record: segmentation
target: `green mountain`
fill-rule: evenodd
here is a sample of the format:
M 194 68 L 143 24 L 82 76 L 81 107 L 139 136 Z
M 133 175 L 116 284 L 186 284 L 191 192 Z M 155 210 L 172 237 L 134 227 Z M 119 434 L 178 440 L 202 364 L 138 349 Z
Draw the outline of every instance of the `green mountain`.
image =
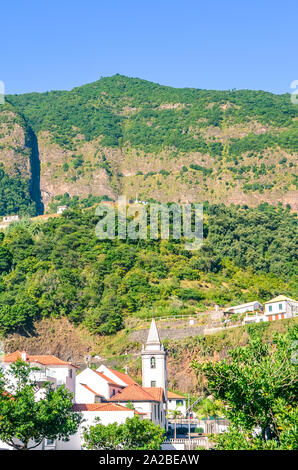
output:
M 204 219 L 204 244 L 200 250 L 187 251 L 183 240 L 100 240 L 96 237 L 95 228 L 100 218 L 94 215 L 94 210 L 67 210 L 59 217 L 52 217 L 45 221 L 39 218 L 17 222 L 0 234 L 0 335 L 15 331 L 31 333 L 36 321 L 45 318 L 65 318 L 77 325 L 84 325 L 92 332 L 106 335 L 114 333 L 121 329 L 131 317 L 142 319 L 156 316 L 190 315 L 215 308 L 214 304 L 227 305 L 256 300 L 265 301 L 281 293 L 297 299 L 297 215 L 286 208 L 274 207 L 265 203 L 255 208 L 205 204 Z
M 56 91 L 7 96 L 5 106 L 0 106 L 0 161 L 3 165 L 0 175 L 0 214 L 20 212 L 37 213 L 53 210 L 53 206 L 65 193 L 78 200 L 104 196 L 113 199 L 122 193 L 128 197 L 148 200 L 186 202 L 224 202 L 255 206 L 262 202 L 290 204 L 295 211 L 298 207 L 296 194 L 297 184 L 296 168 L 298 141 L 298 107 L 292 104 L 289 94 L 277 95 L 261 91 L 240 90 L 220 91 L 167 87 L 143 80 L 116 75 L 67 91 Z M 14 203 L 6 191 L 8 178 L 12 178 L 16 186 Z

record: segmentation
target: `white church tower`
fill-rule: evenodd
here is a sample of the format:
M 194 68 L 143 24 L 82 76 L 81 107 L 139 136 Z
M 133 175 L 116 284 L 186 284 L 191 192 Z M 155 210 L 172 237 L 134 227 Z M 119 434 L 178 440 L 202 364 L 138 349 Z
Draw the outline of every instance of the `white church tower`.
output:
M 146 344 L 142 347 L 142 387 L 159 387 L 163 388 L 166 400 L 167 400 L 167 360 L 166 358 L 167 354 L 160 340 L 156 324 L 153 318 L 151 324 Z

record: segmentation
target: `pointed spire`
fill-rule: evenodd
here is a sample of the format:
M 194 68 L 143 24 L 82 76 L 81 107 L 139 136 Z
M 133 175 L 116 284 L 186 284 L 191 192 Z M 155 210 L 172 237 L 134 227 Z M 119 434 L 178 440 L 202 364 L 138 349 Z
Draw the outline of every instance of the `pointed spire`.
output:
M 152 344 L 156 344 L 160 345 L 160 340 L 156 324 L 156 323 L 153 317 L 151 324 L 146 344 L 148 345 Z

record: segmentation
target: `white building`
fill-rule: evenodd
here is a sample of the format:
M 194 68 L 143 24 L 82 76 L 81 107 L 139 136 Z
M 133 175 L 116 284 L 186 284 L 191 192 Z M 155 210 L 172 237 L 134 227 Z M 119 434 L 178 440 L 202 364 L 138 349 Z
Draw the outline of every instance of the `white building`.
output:
M 161 344 L 155 321 L 153 318 L 150 328 L 147 340 L 145 345 L 143 345 L 141 354 L 142 358 L 142 387 L 159 387 L 163 389 L 166 400 L 167 398 L 167 355 L 162 344 Z
M 19 351 L 5 356 L 3 368 L 9 367 L 12 362 L 21 359 L 33 366 L 38 365 L 41 381 L 49 380 L 56 386 L 63 384 L 74 394 L 74 401 L 73 410 L 82 413 L 83 422 L 75 435 L 71 436 L 70 441 L 58 441 L 53 442 L 46 440 L 36 449 L 78 450 L 83 448 L 83 428 L 94 423 L 95 418 L 100 418 L 101 424 L 122 423 L 129 417 L 133 417 L 136 413 L 143 419 L 148 419 L 167 429 L 167 372 L 166 359 L 167 355 L 160 341 L 155 321 L 152 320 L 147 340 L 142 350 L 142 386 L 138 385 L 129 375 L 102 365 L 96 370 L 87 368 L 75 376 L 76 366 L 70 363 L 61 360 L 54 356 L 33 356 Z M 169 400 L 175 400 L 175 409 L 178 401 L 185 401 L 184 397 L 176 395 Z
M 164 393 L 162 388 L 154 387 L 142 387 L 137 384 L 133 384 L 126 387 L 119 393 L 113 397 L 112 397 L 110 401 L 126 406 L 132 404 L 135 410 L 145 418 L 151 420 L 154 424 L 159 425 L 164 428 L 166 427 L 166 402 Z
M 57 209 L 57 214 L 61 214 L 66 210 L 68 209 L 68 206 L 64 205 L 60 206 L 58 206 Z
M 3 216 L 3 217 L 2 221 L 6 223 L 9 223 L 14 221 L 18 221 L 19 219 L 19 215 L 10 215 L 6 216 Z
M 167 366 L 166 361 L 167 355 L 160 341 L 155 321 L 153 318 L 150 328 L 146 343 L 142 348 L 142 387 L 125 374 L 119 375 L 117 381 L 122 380 L 126 385 L 121 392 L 111 398 L 111 401 L 126 405 L 131 402 L 138 412 L 143 413 L 145 418 L 151 420 L 162 427 L 167 428 L 167 422 L 166 418 L 167 412 Z
M 167 402 L 168 412 L 175 410 L 181 411 L 181 415 L 185 416 L 187 407 L 186 406 L 186 399 L 185 397 L 180 395 L 173 392 L 168 391 L 167 394 L 167 398 L 168 398 Z
M 121 424 L 125 422 L 127 418 L 132 418 L 138 413 L 135 411 L 118 404 L 110 403 L 96 403 L 94 404 L 74 404 L 73 409 L 76 412 L 80 412 L 82 416 L 83 420 L 76 434 L 72 435 L 69 441 L 66 441 L 44 442 L 43 447 L 46 451 L 47 449 L 64 450 L 82 450 L 84 447 L 84 440 L 83 436 L 84 428 L 95 424 L 95 419 L 99 418 L 101 424 L 106 425 L 114 423 Z
M 102 373 L 96 370 L 90 368 L 86 368 L 80 373 L 76 377 L 76 383 L 75 402 L 87 404 L 88 403 L 93 403 L 97 402 L 96 397 L 101 397 L 106 400 L 109 400 L 112 396 L 116 394 L 122 390 L 123 386 L 113 380 Z
M 264 314 L 269 321 L 287 318 L 291 318 L 297 315 L 298 311 L 298 301 L 294 300 L 283 295 L 280 295 L 276 297 L 265 303 L 265 309 Z
M 259 301 L 254 301 L 248 303 L 242 304 L 235 306 L 230 307 L 225 309 L 224 312 L 226 314 L 241 314 L 247 312 L 253 312 L 261 309 L 262 305 Z
M 4 372 L 9 371 L 10 365 L 18 360 L 21 360 L 29 364 L 33 367 L 38 367 L 39 370 L 32 373 L 32 379 L 36 381 L 41 385 L 45 382 L 52 382 L 53 386 L 55 387 L 63 385 L 75 396 L 75 382 L 77 366 L 69 362 L 64 361 L 53 355 L 30 355 L 25 352 L 27 351 L 14 351 L 16 352 L 4 356 L 1 366 Z

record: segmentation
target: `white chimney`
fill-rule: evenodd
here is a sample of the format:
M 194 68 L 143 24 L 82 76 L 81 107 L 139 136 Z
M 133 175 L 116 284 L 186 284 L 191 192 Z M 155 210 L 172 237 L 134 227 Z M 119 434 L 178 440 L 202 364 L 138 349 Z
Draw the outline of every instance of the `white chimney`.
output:
M 22 361 L 26 361 L 27 359 L 27 355 L 26 351 L 22 351 L 21 356 Z

